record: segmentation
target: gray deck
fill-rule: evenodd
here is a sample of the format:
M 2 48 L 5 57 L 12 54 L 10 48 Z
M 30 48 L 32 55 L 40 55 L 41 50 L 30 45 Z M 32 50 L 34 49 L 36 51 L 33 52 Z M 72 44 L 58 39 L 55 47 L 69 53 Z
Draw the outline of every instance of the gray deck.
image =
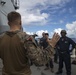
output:
M 41 67 L 39 67 L 39 68 L 34 65 L 30 67 L 32 71 L 32 75 L 55 75 L 55 71 L 56 72 L 58 68 L 58 64 L 55 64 L 54 62 L 54 73 L 50 73 L 52 72 L 49 70 L 44 70 L 45 66 Z M 72 65 L 72 75 L 76 75 L 76 65 Z M 2 75 L 2 63 L 0 59 L 0 75 Z M 63 69 L 63 74 L 61 75 L 66 75 L 65 65 Z
M 31 65 L 32 75 L 56 75 L 55 72 L 56 72 L 58 68 L 58 64 L 55 64 L 54 62 L 54 73 L 53 73 L 49 70 L 44 70 L 45 67 L 44 66 L 39 69 L 37 69 L 37 67 L 33 65 L 32 67 Z M 72 74 L 70 75 L 76 75 L 76 65 L 72 65 Z M 63 72 L 61 75 L 66 75 L 66 72 L 65 67 L 64 65 Z

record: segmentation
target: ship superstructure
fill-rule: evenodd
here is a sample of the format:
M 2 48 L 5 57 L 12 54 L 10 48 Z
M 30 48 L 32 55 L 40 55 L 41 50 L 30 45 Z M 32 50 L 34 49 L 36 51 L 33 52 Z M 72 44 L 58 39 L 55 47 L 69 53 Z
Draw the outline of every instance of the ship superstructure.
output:
M 15 10 L 19 9 L 19 0 L 0 0 L 0 33 L 5 32 L 3 31 L 9 30 L 9 27 L 7 23 L 7 14 L 12 11 L 17 11 Z

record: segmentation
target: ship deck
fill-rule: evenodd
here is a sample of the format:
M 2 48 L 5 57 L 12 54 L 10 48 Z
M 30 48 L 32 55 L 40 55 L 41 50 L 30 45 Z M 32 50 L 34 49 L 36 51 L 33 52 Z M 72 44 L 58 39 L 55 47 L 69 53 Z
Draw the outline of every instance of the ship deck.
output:
M 32 72 L 32 75 L 55 75 L 55 73 L 58 69 L 58 64 L 54 63 L 54 73 L 51 72 L 49 68 L 49 70 L 44 70 L 45 66 L 39 67 L 35 67 L 37 66 L 33 65 L 30 67 Z M 73 65 L 72 63 L 72 75 L 76 75 L 76 65 Z M 2 75 L 2 65 L 3 67 L 2 63 L 1 58 L 0 61 L 0 75 Z M 65 66 L 64 64 L 63 73 L 60 75 L 66 75 L 66 71 Z M 72 58 L 72 60 L 73 60 L 73 59 Z

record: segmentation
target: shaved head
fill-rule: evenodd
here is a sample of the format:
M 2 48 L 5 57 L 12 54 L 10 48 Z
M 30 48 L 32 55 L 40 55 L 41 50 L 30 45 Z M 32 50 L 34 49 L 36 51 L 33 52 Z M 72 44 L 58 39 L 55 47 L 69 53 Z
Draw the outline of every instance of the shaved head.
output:
M 10 30 L 18 30 L 19 28 L 19 31 L 22 27 L 21 17 L 20 13 L 16 12 L 17 11 L 13 11 L 9 13 L 8 13 L 7 17 L 9 27 L 10 25 Z

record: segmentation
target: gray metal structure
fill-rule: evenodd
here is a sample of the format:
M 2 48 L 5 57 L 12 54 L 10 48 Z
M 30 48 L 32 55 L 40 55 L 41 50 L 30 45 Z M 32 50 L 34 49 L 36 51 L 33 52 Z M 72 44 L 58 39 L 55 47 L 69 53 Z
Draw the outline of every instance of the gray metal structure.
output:
M 0 33 L 5 32 L 3 31 L 9 30 L 9 27 L 7 23 L 8 23 L 7 18 L 7 14 L 12 11 L 14 11 L 19 8 L 19 0 L 0 0 Z

